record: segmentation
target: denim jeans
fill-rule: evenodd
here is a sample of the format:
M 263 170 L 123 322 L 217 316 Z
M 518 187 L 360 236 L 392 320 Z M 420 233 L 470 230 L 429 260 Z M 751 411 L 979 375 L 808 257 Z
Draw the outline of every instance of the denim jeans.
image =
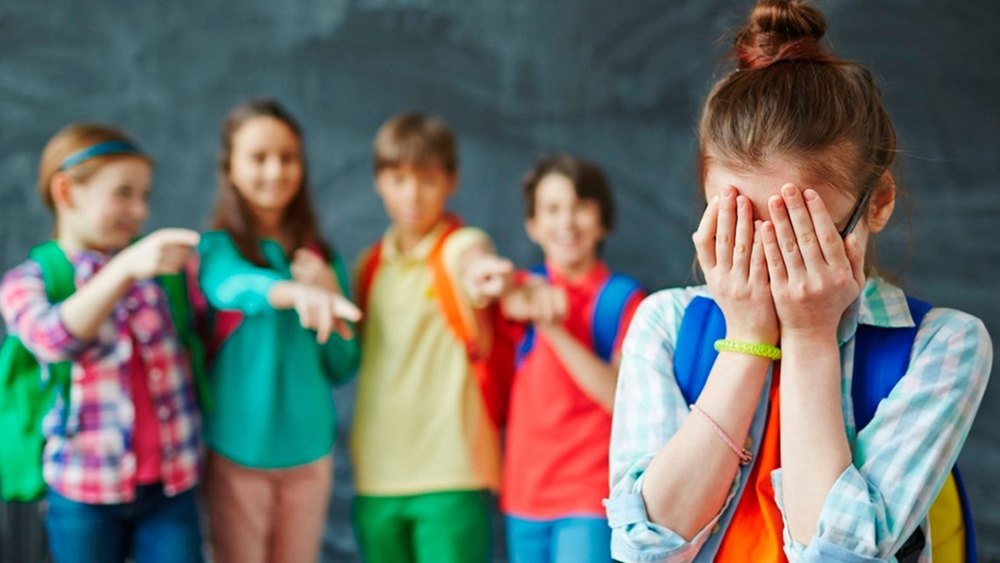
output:
M 135 501 L 129 503 L 106 505 L 86 504 L 70 500 L 51 490 L 47 494 L 48 507 L 45 519 L 50 547 L 56 563 L 123 563 L 129 555 L 138 563 L 198 563 L 202 561 L 199 518 L 194 491 L 190 490 L 173 497 L 166 497 L 161 484 L 137 486 Z
M 520 518 L 508 515 L 505 519 L 509 559 L 513 563 L 607 563 L 611 561 L 610 548 L 611 530 L 606 519 L 599 517 L 570 517 L 542 520 Z

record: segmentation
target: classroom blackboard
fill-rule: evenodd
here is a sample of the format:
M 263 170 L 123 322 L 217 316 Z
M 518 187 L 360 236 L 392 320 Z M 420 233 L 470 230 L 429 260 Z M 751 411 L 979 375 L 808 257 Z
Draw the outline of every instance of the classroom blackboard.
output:
M 528 0 L 267 0 L 142 2 L 119 0 L 96 2 L 4 0 L 0 3 L 0 268 L 7 269 L 25 258 L 28 248 L 48 235 L 52 223 L 34 188 L 38 157 L 47 138 L 70 121 L 96 120 L 116 123 L 132 133 L 157 160 L 150 226 L 204 227 L 213 201 L 218 128 L 225 111 L 246 97 L 268 95 L 284 101 L 305 126 L 310 170 L 324 233 L 350 261 L 387 226 L 385 216 L 372 188 L 370 143 L 379 124 L 397 111 L 416 109 L 444 117 L 459 134 L 462 185 L 452 207 L 493 236 L 500 251 L 525 267 L 540 259 L 523 232 L 519 180 L 535 158 L 548 151 L 570 151 L 601 163 L 614 185 L 621 221 L 605 249 L 609 264 L 654 288 L 692 283 L 690 235 L 698 217 L 694 162 L 697 113 L 711 83 L 723 73 L 728 30 L 742 19 L 752 2 L 731 0 L 532 1 Z M 984 319 L 991 332 L 1000 334 L 1000 302 L 993 287 L 1000 277 L 1000 255 L 995 246 L 1000 206 L 1000 140 L 999 4 L 991 1 L 893 0 L 819 1 L 830 22 L 830 41 L 840 55 L 863 62 L 878 74 L 900 138 L 900 185 L 906 195 L 892 229 L 880 238 L 879 256 L 887 271 L 900 272 L 906 289 L 937 304 L 967 310 Z M 990 389 L 961 458 L 973 502 L 983 553 L 1000 560 L 1000 489 L 995 484 L 1000 458 L 1000 391 Z M 350 474 L 342 438 L 337 451 L 336 489 L 324 552 L 326 561 L 350 561 L 355 547 L 348 527 Z M 351 415 L 352 385 L 336 391 L 343 439 Z

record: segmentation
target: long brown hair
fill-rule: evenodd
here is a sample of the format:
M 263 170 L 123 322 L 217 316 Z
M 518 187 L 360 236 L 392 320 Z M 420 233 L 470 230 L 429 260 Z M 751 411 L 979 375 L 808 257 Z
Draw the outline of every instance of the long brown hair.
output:
M 897 148 L 895 130 L 883 105 L 880 90 L 872 73 L 861 65 L 839 59 L 821 44 L 827 24 L 820 11 L 804 2 L 792 0 L 760 0 L 753 9 L 747 24 L 735 34 L 733 54 L 737 61 L 737 68 L 715 84 L 706 102 L 700 124 L 699 164 L 703 185 L 709 158 L 735 168 L 753 169 L 772 156 L 787 157 L 813 176 L 828 179 L 836 187 L 859 198 L 867 190 L 878 189 L 878 184 L 894 164 Z
M 248 205 L 230 179 L 230 169 L 234 135 L 247 121 L 259 117 L 271 117 L 284 123 L 300 141 L 302 176 L 298 192 L 285 209 L 280 228 L 291 245 L 291 249 L 310 247 L 320 251 L 328 260 L 333 254 L 333 250 L 323 239 L 319 231 L 316 215 L 311 201 L 306 160 L 304 150 L 302 129 L 292 115 L 277 101 L 270 99 L 253 99 L 238 105 L 228 114 L 221 127 L 221 149 L 218 161 L 218 193 L 214 214 L 211 221 L 211 228 L 226 231 L 231 237 L 242 256 L 257 265 L 266 267 L 267 263 L 259 246 L 259 235 L 255 231 L 254 222 Z

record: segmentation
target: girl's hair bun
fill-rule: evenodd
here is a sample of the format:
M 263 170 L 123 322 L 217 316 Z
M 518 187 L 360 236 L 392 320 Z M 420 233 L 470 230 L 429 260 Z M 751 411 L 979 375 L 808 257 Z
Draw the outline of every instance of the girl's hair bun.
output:
M 820 42 L 826 31 L 826 22 L 821 12 L 808 4 L 794 0 L 760 0 L 752 10 L 747 25 L 737 32 L 734 42 L 734 49 L 740 70 L 754 70 L 768 67 L 776 63 L 792 61 L 803 62 L 834 62 L 834 57 L 823 48 Z

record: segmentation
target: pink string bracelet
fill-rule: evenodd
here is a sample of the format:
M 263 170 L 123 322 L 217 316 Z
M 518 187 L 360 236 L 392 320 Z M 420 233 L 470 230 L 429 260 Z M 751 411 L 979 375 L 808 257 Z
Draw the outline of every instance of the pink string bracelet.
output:
M 691 404 L 692 411 L 698 413 L 711 425 L 713 429 L 726 444 L 738 457 L 740 461 L 740 465 L 748 465 L 752 460 L 752 456 L 751 452 L 744 448 L 739 448 L 730 438 L 726 433 L 707 413 L 696 404 Z

